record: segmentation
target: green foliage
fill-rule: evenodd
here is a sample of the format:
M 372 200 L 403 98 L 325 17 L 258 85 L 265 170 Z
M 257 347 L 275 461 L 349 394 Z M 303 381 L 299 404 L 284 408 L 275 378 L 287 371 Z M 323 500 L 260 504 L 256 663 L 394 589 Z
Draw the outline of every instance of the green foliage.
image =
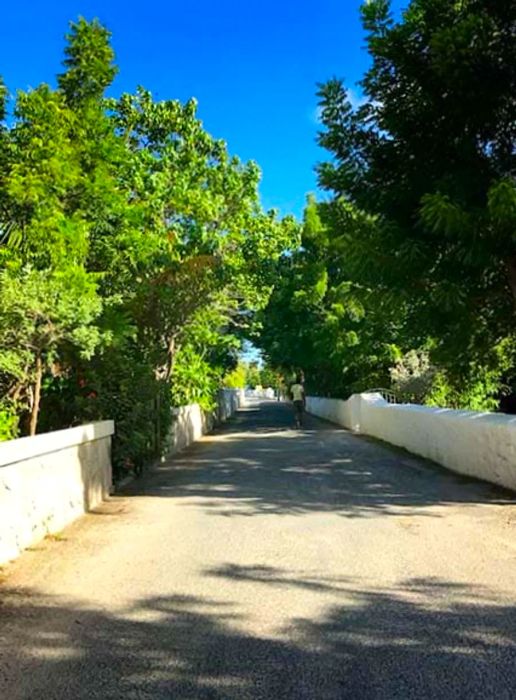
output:
M 178 353 L 176 364 L 174 370 L 174 381 L 172 385 L 172 402 L 175 407 L 194 403 L 198 403 L 205 411 L 212 411 L 216 406 L 216 394 L 222 383 L 222 378 L 219 368 L 214 367 L 191 347 L 185 346 Z
M 39 408 L 39 391 L 41 383 L 41 371 L 58 373 L 60 359 L 75 352 L 82 358 L 90 358 L 101 340 L 100 332 L 95 322 L 101 311 L 101 302 L 96 293 L 96 286 L 90 275 L 80 268 L 70 268 L 58 272 L 42 271 L 26 268 L 19 270 L 0 270 L 0 296 L 2 300 L 0 311 L 0 387 L 3 399 L 15 402 L 21 412 L 32 411 L 36 421 Z
M 0 441 L 10 440 L 16 438 L 18 434 L 18 417 L 14 406 L 10 405 L 6 402 L 3 402 L 0 406 Z
M 261 386 L 261 376 L 260 369 L 258 363 L 254 362 L 250 362 L 246 368 L 246 374 L 245 383 L 246 387 L 253 389 L 257 387 Z
M 95 419 L 116 418 L 115 463 L 119 470 L 158 456 L 170 425 L 171 406 L 195 401 L 210 410 L 224 378 L 235 366 L 238 349 L 253 313 L 266 305 L 274 278 L 276 261 L 295 239 L 298 230 L 293 219 L 280 220 L 260 208 L 258 196 L 259 171 L 255 163 L 243 163 L 228 154 L 225 144 L 207 134 L 196 115 L 196 102 L 157 101 L 143 88 L 114 100 L 104 96 L 116 73 L 109 32 L 99 24 L 80 19 L 72 24 L 57 90 L 45 85 L 18 94 L 12 120 L 5 112 L 5 88 L 0 84 L 1 116 L 6 118 L 0 129 L 0 285 L 0 393 L 3 439 L 12 435 L 19 417 L 21 430 L 26 433 L 28 413 L 32 429 L 54 429 Z
M 391 385 L 401 400 L 406 403 L 424 403 L 430 394 L 433 401 L 437 395 L 438 387 L 441 383 L 443 377 L 442 373 L 436 376 L 436 370 L 431 364 L 429 354 L 426 350 L 417 351 L 413 350 L 398 359 L 396 363 L 390 370 Z
M 515 246 L 510 225 L 515 171 L 514 138 L 516 76 L 508 67 L 516 58 L 514 35 L 516 10 L 499 3 L 445 3 L 432 0 L 413 0 L 400 23 L 391 23 L 387 29 L 371 29 L 369 48 L 373 63 L 362 83 L 369 101 L 361 112 L 351 115 L 343 140 L 349 150 L 356 144 L 361 167 L 353 184 L 342 178 L 337 192 L 350 192 L 360 206 L 379 214 L 395 233 L 382 244 L 382 238 L 375 239 L 385 257 L 387 268 L 396 265 L 400 284 L 409 288 L 414 304 L 410 322 L 422 324 L 437 336 L 444 349 L 476 343 L 478 330 L 489 341 L 484 343 L 487 352 L 499 337 L 507 317 L 513 314 L 514 302 L 510 269 Z M 403 252 L 412 246 L 418 251 L 415 262 L 403 262 Z M 477 322 L 478 316 L 489 320 L 487 327 Z
M 334 210 L 326 205 L 317 205 L 313 197 L 308 197 L 300 246 L 289 255 L 280 260 L 277 267 L 276 284 L 268 305 L 260 316 L 260 327 L 257 331 L 256 341 L 262 348 L 271 367 L 276 368 L 283 374 L 293 375 L 300 370 L 304 371 L 307 390 L 325 395 L 346 396 L 356 389 L 362 389 L 385 384 L 392 358 L 391 348 L 386 339 L 386 329 L 396 327 L 394 310 L 381 295 L 376 295 L 372 290 L 350 282 L 352 266 L 345 247 L 349 232 L 363 226 L 363 221 L 347 208 L 345 212 L 348 230 L 345 235 L 335 227 L 333 219 Z
M 247 372 L 247 368 L 245 364 L 240 361 L 237 366 L 224 377 L 224 384 L 225 388 L 242 389 L 246 387 Z
M 445 372 L 438 373 L 435 377 L 433 385 L 426 397 L 425 403 L 430 406 L 468 409 L 478 411 L 494 411 L 498 408 L 499 402 L 497 396 L 499 389 L 498 373 L 484 375 L 475 368 L 475 374 L 466 385 L 461 388 L 455 383 L 449 379 Z
M 65 368 L 59 376 L 48 378 L 42 400 L 40 426 L 43 431 L 55 430 L 67 425 L 73 425 L 109 418 L 115 420 L 116 428 L 113 444 L 113 466 L 116 477 L 120 477 L 129 470 L 139 467 L 160 456 L 161 445 L 165 442 L 171 417 L 170 390 L 168 384 L 156 381 L 155 374 L 144 349 L 136 344 L 131 338 L 123 342 L 99 350 L 90 362 L 79 362 Z
M 261 369 L 260 374 L 260 383 L 263 388 L 271 388 L 276 390 L 280 387 L 281 383 L 281 374 L 269 365 L 266 365 Z
M 115 421 L 116 431 L 114 442 L 114 467 L 120 475 L 126 469 L 139 467 L 160 456 L 162 444 L 166 438 L 171 415 L 169 388 L 164 382 L 157 382 L 153 370 L 143 349 L 131 341 L 115 351 L 109 349 L 86 368 L 84 374 L 79 376 L 81 386 L 74 388 L 78 407 L 77 415 L 82 419 L 92 420 L 109 417 Z
M 110 43 L 111 33 L 96 20 L 89 22 L 82 17 L 76 22 L 72 22 L 67 37 L 68 43 L 65 52 L 66 57 L 63 64 L 66 69 L 64 73 L 58 76 L 58 83 L 69 104 L 79 103 L 89 100 L 98 100 L 102 98 L 106 89 L 112 82 L 117 72 L 114 62 L 114 53 Z
M 361 6 L 370 64 L 360 84 L 365 99 L 357 109 L 351 104 L 346 84 L 335 78 L 319 86 L 320 111 L 323 127 L 318 140 L 330 157 L 317 167 L 320 187 L 332 196 L 322 205 L 310 198 L 305 212 L 302 245 L 278 266 L 277 283 L 255 339 L 275 367 L 304 368 L 308 391 L 345 397 L 350 391 L 388 385 L 390 369 L 416 347 L 430 350 L 429 368 L 417 367 L 424 385 L 406 390 L 416 400 L 479 408 L 494 408 L 502 392 L 516 390 L 514 358 L 509 350 L 515 334 L 516 282 L 516 71 L 516 5 L 508 3 L 450 2 L 443 0 L 412 0 L 397 21 L 387 0 L 370 0 Z M 412 373 L 402 362 L 397 369 Z

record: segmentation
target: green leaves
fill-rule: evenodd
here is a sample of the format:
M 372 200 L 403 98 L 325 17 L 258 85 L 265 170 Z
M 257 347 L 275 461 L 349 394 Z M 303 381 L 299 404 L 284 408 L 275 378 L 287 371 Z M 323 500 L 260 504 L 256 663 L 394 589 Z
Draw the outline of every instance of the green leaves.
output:
M 361 11 L 362 21 L 365 29 L 372 33 L 377 34 L 384 32 L 392 25 L 392 20 L 390 10 L 390 4 L 389 0 L 366 0 L 361 7 Z
M 0 441 L 8 440 L 16 438 L 18 429 L 18 417 L 15 408 L 12 406 L 0 403 Z
M 512 239 L 516 243 L 516 184 L 515 180 L 506 178 L 494 183 L 490 188 L 488 194 L 488 211 L 495 225 L 503 229 L 512 228 Z
M 63 72 L 58 77 L 58 90 L 45 85 L 18 94 L 13 118 L 0 129 L 0 409 L 17 413 L 24 431 L 31 412 L 31 429 L 36 429 L 38 388 L 43 387 L 41 426 L 49 429 L 96 418 L 116 418 L 119 429 L 115 461 L 119 466 L 157 454 L 167 429 L 171 402 L 198 401 L 210 408 L 224 376 L 234 364 L 242 333 L 250 326 L 253 313 L 267 304 L 279 258 L 299 243 L 299 226 L 291 219 L 279 220 L 274 212 L 262 212 L 258 197 L 259 170 L 255 162 L 244 163 L 228 153 L 225 143 L 208 135 L 197 115 L 197 101 L 157 100 L 143 87 L 114 101 L 103 96 L 116 74 L 109 33 L 99 22 L 80 19 L 69 30 Z M 325 294 L 324 275 L 315 284 L 318 297 Z M 0 117 L 4 116 L 5 90 L 0 82 Z M 135 398 L 147 403 L 141 408 Z
M 67 342 L 77 346 L 86 356 L 90 356 L 99 340 L 99 333 L 94 323 L 101 311 L 102 305 L 96 293 L 96 285 L 92 277 L 81 268 L 69 268 L 58 272 L 40 271 L 28 268 L 24 268 L 15 273 L 6 270 L 0 272 L 0 292 L 3 304 L 0 313 L 0 348 L 7 352 L 6 358 L 16 348 L 31 353 L 43 353 L 53 358 L 62 343 Z
M 360 335 L 362 346 L 373 329 L 383 334 L 386 343 L 408 351 L 432 341 L 432 358 L 443 366 L 450 386 L 464 378 L 473 364 L 481 374 L 486 366 L 502 380 L 516 381 L 516 369 L 505 370 L 491 354 L 502 338 L 513 337 L 516 299 L 516 186 L 516 72 L 516 6 L 505 3 L 449 2 L 442 0 L 413 0 L 396 22 L 386 0 L 373 0 L 362 5 L 362 20 L 366 31 L 371 65 L 361 81 L 366 103 L 356 111 L 350 108 L 344 83 L 332 78 L 318 90 L 323 128 L 318 143 L 329 151 L 329 161 L 318 165 L 319 185 L 333 194 L 333 200 L 321 207 L 329 239 L 336 245 L 330 269 L 339 269 L 364 295 L 365 318 Z M 383 354 L 374 343 L 369 357 L 380 363 Z M 346 365 L 358 364 L 358 357 Z
M 317 165 L 320 187 L 331 194 L 331 200 L 318 204 L 310 198 L 305 212 L 301 246 L 279 267 L 274 292 L 263 314 L 259 340 L 273 365 L 304 369 L 308 386 L 319 393 L 346 396 L 353 390 L 388 384 L 390 370 L 397 361 L 402 374 L 416 358 L 423 388 L 407 391 L 419 400 L 448 401 L 450 405 L 494 408 L 494 397 L 504 384 L 516 390 L 516 366 L 506 344 L 514 341 L 516 296 L 516 71 L 516 6 L 506 3 L 452 2 L 445 0 L 412 0 L 396 21 L 387 0 L 371 0 L 362 4 L 361 13 L 371 65 L 360 83 L 365 103 L 354 109 L 344 81 L 334 78 L 317 87 L 322 128 L 317 141 L 329 153 L 326 161 Z
M 96 293 L 96 286 L 91 276 L 82 269 L 73 267 L 57 272 L 35 270 L 27 267 L 16 271 L 6 270 L 0 271 L 0 294 L 2 301 L 0 312 L 0 387 L 3 406 L 20 413 L 27 409 L 32 412 L 31 431 L 35 430 L 39 406 L 37 399 L 43 373 L 53 371 L 57 373 L 64 357 L 75 350 L 81 358 L 90 358 L 100 340 L 100 334 L 95 322 L 101 310 L 101 303 Z
M 99 100 L 103 96 L 106 89 L 112 82 L 117 72 L 117 68 L 113 65 L 114 53 L 110 44 L 111 33 L 96 20 L 89 22 L 81 17 L 78 21 L 70 23 L 70 31 L 66 38 L 68 42 L 64 64 L 66 71 L 58 76 L 58 85 L 65 95 L 68 103 L 72 105 L 81 104 L 88 100 Z
M 471 226 L 471 220 L 467 213 L 455 203 L 451 201 L 450 196 L 439 193 L 427 194 L 422 197 L 421 216 L 421 221 L 428 230 L 437 235 L 442 234 L 453 239 L 461 238 L 463 233 L 468 232 Z

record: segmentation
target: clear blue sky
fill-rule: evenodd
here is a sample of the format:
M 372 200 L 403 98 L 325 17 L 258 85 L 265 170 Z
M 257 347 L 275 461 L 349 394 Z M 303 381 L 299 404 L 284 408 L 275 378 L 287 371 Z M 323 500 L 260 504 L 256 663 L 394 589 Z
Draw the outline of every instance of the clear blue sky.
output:
M 113 32 L 113 42 L 120 71 L 113 92 L 133 91 L 140 83 L 161 99 L 197 97 L 199 104 L 199 116 L 212 134 L 227 141 L 230 152 L 243 158 L 256 160 L 264 173 L 261 190 L 264 206 L 280 208 L 281 213 L 301 214 L 306 193 L 317 188 L 313 167 L 325 154 L 316 147 L 316 84 L 336 75 L 345 78 L 350 86 L 359 79 L 367 63 L 358 11 L 360 0 L 305 0 L 304 4 L 291 0 L 264 0 L 248 3 L 235 0 L 188 1 L 152 0 L 135 4 L 128 0 L 28 0 L 6 3 L 2 8 L 2 24 L 0 32 L 0 72 L 11 91 L 53 81 L 60 68 L 65 35 L 69 21 L 81 15 L 89 19 L 97 17 Z

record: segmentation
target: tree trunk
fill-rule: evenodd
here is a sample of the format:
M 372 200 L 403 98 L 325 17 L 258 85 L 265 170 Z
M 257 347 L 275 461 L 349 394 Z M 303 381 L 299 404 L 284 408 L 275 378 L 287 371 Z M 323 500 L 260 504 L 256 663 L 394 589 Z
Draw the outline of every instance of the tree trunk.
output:
M 176 357 L 179 347 L 176 343 L 176 339 L 175 336 L 170 339 L 168 349 L 167 355 L 166 376 L 166 380 L 170 381 L 173 371 Z
M 19 399 L 24 388 L 24 387 L 23 383 L 16 383 L 8 390 L 7 395 L 12 401 L 17 402 Z
M 156 417 L 156 439 L 155 452 L 156 456 L 161 456 L 161 386 L 158 386 L 158 391 L 155 399 Z
M 43 370 L 41 356 L 38 354 L 36 358 L 36 376 L 34 390 L 34 397 L 30 419 L 29 433 L 32 437 L 36 434 L 38 419 L 40 405 L 42 376 Z

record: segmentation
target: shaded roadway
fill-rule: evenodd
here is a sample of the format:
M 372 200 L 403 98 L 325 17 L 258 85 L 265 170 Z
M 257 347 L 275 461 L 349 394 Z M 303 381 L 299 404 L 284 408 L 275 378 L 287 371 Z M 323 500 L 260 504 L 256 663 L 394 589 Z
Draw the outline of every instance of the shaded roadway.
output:
M 412 456 L 311 418 L 301 432 L 293 431 L 290 407 L 270 402 L 250 407 L 213 435 L 163 465 L 63 533 L 28 552 L 6 570 L 0 590 L 0 697 L 12 699 L 209 698 L 512 698 L 516 696 L 516 555 L 512 496 L 482 483 L 457 477 Z

